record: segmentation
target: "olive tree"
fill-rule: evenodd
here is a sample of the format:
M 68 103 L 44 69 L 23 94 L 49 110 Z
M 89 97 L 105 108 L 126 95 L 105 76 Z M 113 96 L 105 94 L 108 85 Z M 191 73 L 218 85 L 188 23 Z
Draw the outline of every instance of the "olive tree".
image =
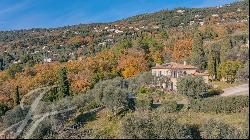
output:
M 135 139 L 151 139 L 156 138 L 154 134 L 153 128 L 154 126 L 153 121 L 148 112 L 135 112 L 135 113 L 127 115 L 123 121 L 122 120 L 121 127 L 121 136 L 122 138 Z
M 121 111 L 128 108 L 128 100 L 127 95 L 128 97 L 128 91 L 124 89 L 118 88 L 117 88 L 108 87 L 104 89 L 104 91 L 102 101 L 103 105 L 105 106 L 115 115 Z
M 121 136 L 122 138 L 137 139 L 189 139 L 194 138 L 193 132 L 193 128 L 190 126 L 184 124 L 178 123 L 176 118 L 172 115 L 167 115 L 155 113 L 151 113 L 147 111 L 144 111 L 140 112 L 136 112 L 125 117 L 121 124 Z
M 94 87 L 90 92 L 94 94 L 95 94 L 95 98 L 97 102 L 105 106 L 106 107 L 115 115 L 121 111 L 129 108 L 128 107 L 129 102 L 128 95 L 129 91 L 127 89 L 124 83 L 126 83 L 127 82 L 123 79 L 124 78 L 118 77 L 113 79 L 102 81 L 101 81 L 94 86 Z
M 177 90 L 179 94 L 185 95 L 191 98 L 198 99 L 198 98 L 202 98 L 205 92 L 207 92 L 207 84 L 205 83 L 203 78 L 199 76 L 192 76 L 189 75 L 182 77 L 178 79 L 177 80 Z

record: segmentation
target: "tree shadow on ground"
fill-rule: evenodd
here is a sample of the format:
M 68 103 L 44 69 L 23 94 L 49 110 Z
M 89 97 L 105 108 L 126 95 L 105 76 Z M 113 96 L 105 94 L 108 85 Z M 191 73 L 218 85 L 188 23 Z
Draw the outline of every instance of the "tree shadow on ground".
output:
M 95 112 L 88 112 L 90 113 L 80 114 L 80 115 L 76 117 L 75 121 L 78 123 L 78 122 L 85 123 L 83 122 L 93 121 L 97 119 L 97 113 Z

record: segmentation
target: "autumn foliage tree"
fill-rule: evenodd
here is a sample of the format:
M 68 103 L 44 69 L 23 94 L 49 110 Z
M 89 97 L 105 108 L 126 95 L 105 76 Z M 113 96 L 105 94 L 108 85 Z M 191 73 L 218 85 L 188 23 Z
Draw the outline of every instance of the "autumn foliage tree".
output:
M 120 70 L 123 77 L 128 78 L 140 73 L 141 72 L 148 70 L 147 62 L 145 58 L 144 52 L 140 49 L 128 49 L 128 51 L 121 55 L 119 61 L 118 60 L 118 65 L 117 69 Z
M 77 35 L 78 36 L 71 37 L 67 42 L 67 44 L 74 45 L 79 44 L 77 45 L 83 44 L 85 40 L 84 41 L 84 37 Z
M 192 39 L 188 38 L 187 39 L 177 40 L 174 46 L 173 57 L 176 61 L 179 61 L 185 58 L 188 58 L 190 56 L 192 49 Z
M 156 52 L 152 54 L 152 57 L 155 63 L 159 64 L 163 64 L 164 60 L 163 56 L 160 51 L 156 51 Z

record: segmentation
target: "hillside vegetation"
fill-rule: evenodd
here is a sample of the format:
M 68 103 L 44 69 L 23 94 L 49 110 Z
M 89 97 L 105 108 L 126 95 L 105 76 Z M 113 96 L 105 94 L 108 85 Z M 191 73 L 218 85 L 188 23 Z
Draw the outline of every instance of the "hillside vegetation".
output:
M 172 10 L 164 10 L 154 13 L 140 15 L 109 23 L 82 24 L 78 25 L 47 29 L 35 29 L 0 32 L 0 130 L 7 128 L 24 119 L 28 109 L 32 108 L 32 102 L 45 90 L 37 91 L 25 98 L 29 92 L 37 88 L 50 87 L 49 91 L 45 93 L 31 117 L 33 121 L 29 121 L 25 128 L 18 138 L 28 136 L 32 138 L 170 138 L 202 138 L 207 139 L 248 138 L 248 115 L 249 101 L 248 96 L 220 97 L 213 95 L 205 98 L 202 91 L 216 91 L 205 84 L 202 79 L 186 77 L 183 82 L 179 82 L 181 91 L 177 93 L 171 91 L 167 92 L 148 86 L 154 82 L 154 78 L 149 71 L 154 65 L 172 61 L 180 63 L 186 62 L 199 68 L 200 73 L 206 71 L 210 74 L 210 80 L 217 84 L 219 80 L 227 82 L 228 87 L 236 83 L 249 81 L 249 1 L 245 0 L 221 6 L 205 8 L 180 8 Z M 39 120 L 39 115 L 47 112 L 72 108 L 70 111 L 53 115 L 43 118 L 35 130 L 32 126 L 36 125 L 35 120 Z M 193 80 L 196 90 L 190 89 L 185 84 Z M 135 98 L 129 98 L 128 93 L 132 94 Z M 12 128 L 13 132 L 18 125 Z M 24 102 L 19 101 L 25 97 Z M 28 134 L 33 130 L 32 136 Z M 24 103 L 25 107 L 19 106 Z

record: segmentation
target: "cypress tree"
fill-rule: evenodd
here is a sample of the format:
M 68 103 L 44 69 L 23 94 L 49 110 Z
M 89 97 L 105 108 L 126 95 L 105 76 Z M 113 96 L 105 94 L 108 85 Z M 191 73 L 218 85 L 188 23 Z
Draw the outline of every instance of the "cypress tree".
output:
M 4 69 L 4 65 L 3 60 L 4 59 L 0 58 L 0 71 Z
M 20 103 L 20 98 L 19 87 L 17 85 L 15 95 L 15 100 L 14 98 L 15 102 L 15 105 L 19 105 Z
M 205 70 L 207 64 L 207 60 L 205 56 L 205 51 L 204 53 L 203 45 L 202 34 L 200 32 L 196 32 L 194 35 L 192 47 L 191 59 L 191 63 L 195 66 L 196 66 L 201 70 Z
M 219 47 L 216 43 L 215 45 L 211 46 L 209 53 L 208 60 L 208 71 L 211 76 L 213 76 L 213 77 L 216 81 L 217 77 L 217 69 L 220 63 L 220 45 Z
M 226 61 L 226 58 L 229 52 L 232 47 L 232 45 L 230 37 L 227 35 L 226 35 L 223 40 L 220 51 L 221 56 L 220 54 L 220 59 L 222 63 Z
M 61 70 L 60 68 L 59 75 L 59 82 L 58 80 L 59 85 L 59 89 L 58 93 L 59 91 L 59 96 L 64 97 L 69 96 L 69 82 L 67 76 L 67 71 L 65 67 L 64 66 Z

